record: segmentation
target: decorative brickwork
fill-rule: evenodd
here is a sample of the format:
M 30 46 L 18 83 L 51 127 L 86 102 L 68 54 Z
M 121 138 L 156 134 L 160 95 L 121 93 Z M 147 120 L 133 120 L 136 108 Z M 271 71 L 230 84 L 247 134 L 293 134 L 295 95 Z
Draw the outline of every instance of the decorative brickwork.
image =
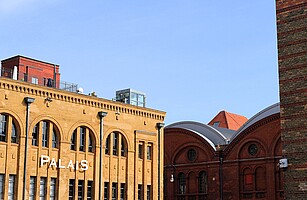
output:
M 307 74 L 307 0 L 276 0 L 277 27 L 278 37 L 278 51 L 279 73 L 280 84 L 281 118 L 282 152 L 284 157 L 288 159 L 289 166 L 285 173 L 285 183 L 284 187 L 286 199 L 307 199 L 307 158 L 306 154 L 307 148 Z

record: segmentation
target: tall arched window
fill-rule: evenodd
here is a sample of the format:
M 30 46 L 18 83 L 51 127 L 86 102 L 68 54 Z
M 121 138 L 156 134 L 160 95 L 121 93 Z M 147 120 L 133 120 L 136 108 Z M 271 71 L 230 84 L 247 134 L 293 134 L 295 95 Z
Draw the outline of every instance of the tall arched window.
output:
M 201 171 L 199 174 L 198 181 L 198 193 L 207 193 L 207 173 L 205 171 Z
M 109 134 L 106 140 L 105 149 L 105 154 L 110 155 L 111 149 L 110 151 L 110 147 L 112 147 L 112 155 L 117 156 L 118 156 L 120 152 L 120 154 L 122 157 L 126 157 L 127 155 L 127 143 L 125 138 L 121 133 L 117 132 L 111 132 L 113 133 Z
M 46 120 L 44 120 L 39 122 L 33 127 L 32 134 L 32 145 L 34 146 L 38 146 L 40 143 L 42 147 L 47 147 L 58 148 L 59 144 L 59 132 L 57 128 L 53 122 Z M 39 136 L 40 134 L 40 138 Z
M 181 173 L 178 174 L 178 194 L 185 194 L 186 192 L 186 179 L 185 174 L 181 172 Z
M 94 135 L 92 131 L 88 128 L 84 126 L 80 126 L 74 130 L 71 136 L 70 147 L 71 150 L 77 150 L 77 142 L 78 140 L 79 150 L 79 151 L 88 152 L 94 152 Z
M 18 143 L 18 138 L 19 134 L 17 133 L 17 129 L 16 124 L 14 118 L 10 115 L 2 113 L 1 115 L 0 113 L 0 142 L 8 142 L 9 138 L 11 143 Z

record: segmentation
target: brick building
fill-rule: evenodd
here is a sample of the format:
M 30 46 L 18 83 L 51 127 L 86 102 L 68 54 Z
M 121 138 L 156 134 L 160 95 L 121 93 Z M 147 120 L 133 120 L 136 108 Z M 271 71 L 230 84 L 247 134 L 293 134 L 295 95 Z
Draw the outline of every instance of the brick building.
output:
M 1 76 L 18 80 L 22 80 L 22 81 L 40 85 L 48 86 L 49 87 L 60 88 L 60 80 L 59 65 L 41 61 L 23 56 L 18 55 L 1 61 Z
M 307 125 L 307 76 L 307 0 L 276 0 L 277 29 L 278 43 L 278 56 L 279 72 L 280 92 L 281 122 L 282 152 L 283 156 L 288 159 L 289 166 L 285 173 L 285 195 L 286 199 L 307 199 L 307 158 L 306 154 L 307 146 Z
M 45 86 L 39 82 L 30 83 L 23 79 L 16 80 L 1 76 L 0 81 L 0 199 L 69 199 L 73 200 L 80 199 L 151 199 L 158 200 L 163 193 L 163 181 L 161 177 L 163 172 L 163 150 L 163 123 L 165 112 L 113 101 L 92 96 Z M 35 69 L 39 72 L 46 72 L 45 76 L 36 74 L 38 78 L 53 78 L 53 65 L 35 60 L 17 56 L 2 62 L 5 69 L 9 66 L 16 66 L 15 59 L 20 61 L 25 66 L 35 66 L 35 68 L 29 67 L 29 70 Z M 29 71 L 28 75 L 34 75 L 34 71 Z M 19 74 L 24 71 L 19 67 Z
M 222 123 L 218 123 L 224 120 L 220 112 L 208 125 L 196 122 L 180 122 L 169 125 L 164 129 L 165 155 L 164 172 L 165 200 L 184 200 L 191 199 L 195 200 L 208 199 L 283 199 L 282 174 L 284 170 L 277 166 L 281 157 L 281 150 L 279 104 L 275 104 L 263 110 L 250 119 L 237 130 L 233 130 L 226 128 L 222 128 L 225 124 L 229 124 L 227 120 Z M 244 117 L 228 113 L 228 114 L 238 118 L 233 120 L 244 122 Z

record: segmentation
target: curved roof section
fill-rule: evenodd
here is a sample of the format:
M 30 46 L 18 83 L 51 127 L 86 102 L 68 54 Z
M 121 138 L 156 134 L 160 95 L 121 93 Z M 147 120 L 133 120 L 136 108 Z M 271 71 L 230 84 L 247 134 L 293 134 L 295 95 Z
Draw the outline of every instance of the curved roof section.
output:
M 280 113 L 280 103 L 276 103 L 266 108 L 259 112 L 251 118 L 242 126 L 241 127 L 237 132 L 231 139 L 231 141 L 241 133 L 249 127 L 259 121 L 265 118 L 274 114 Z
M 182 121 L 184 122 L 179 122 L 171 124 L 165 127 L 166 128 L 179 128 L 194 132 L 203 138 L 216 150 L 215 145 L 221 144 L 228 144 L 230 137 L 236 132 L 231 130 L 223 128 L 218 128 L 207 125 L 202 123 L 190 121 Z

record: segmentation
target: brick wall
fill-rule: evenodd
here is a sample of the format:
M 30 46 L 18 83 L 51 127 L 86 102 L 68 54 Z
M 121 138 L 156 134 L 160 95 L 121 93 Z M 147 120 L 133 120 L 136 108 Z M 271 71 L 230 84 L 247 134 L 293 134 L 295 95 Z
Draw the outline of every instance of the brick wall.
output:
M 289 160 L 289 166 L 285 173 L 285 185 L 284 187 L 286 199 L 307 199 L 307 158 L 306 154 L 307 148 L 307 64 L 307 0 L 276 0 L 277 27 L 278 45 L 278 52 L 280 91 L 281 113 L 282 154 Z

